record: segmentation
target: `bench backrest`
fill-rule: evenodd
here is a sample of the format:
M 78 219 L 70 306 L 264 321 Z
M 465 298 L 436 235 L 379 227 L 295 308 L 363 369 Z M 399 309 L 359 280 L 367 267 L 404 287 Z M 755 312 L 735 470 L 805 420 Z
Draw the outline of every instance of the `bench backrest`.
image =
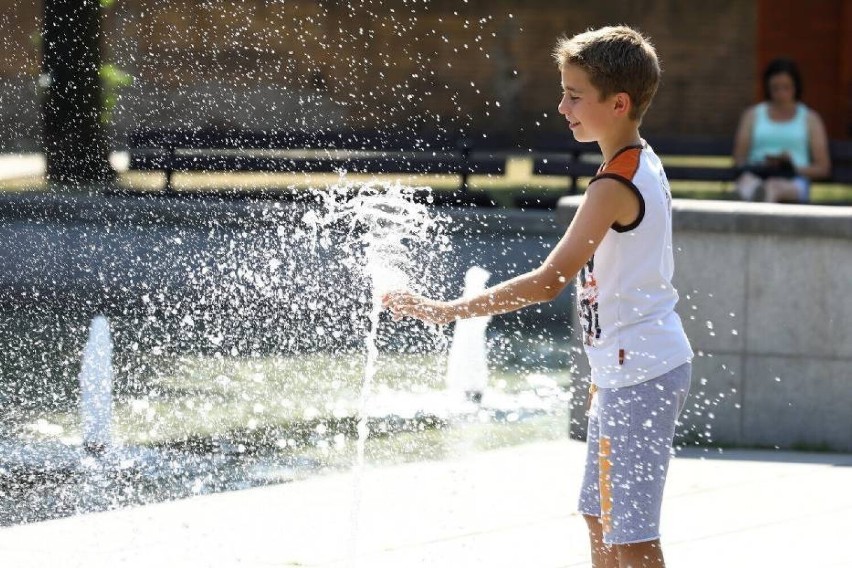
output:
M 831 140 L 829 148 L 832 162 L 832 167 L 831 180 L 837 183 L 846 184 L 852 184 L 852 140 Z
M 595 164 L 583 159 L 584 156 L 598 155 L 600 151 L 595 143 L 579 143 L 569 137 L 561 138 L 553 137 L 541 140 L 536 146 L 536 153 L 552 155 L 538 158 L 534 161 L 534 173 L 544 175 L 565 175 L 571 179 L 571 192 L 577 192 L 577 178 L 594 175 Z M 648 137 L 647 141 L 659 156 L 712 157 L 729 158 L 733 152 L 733 140 L 729 138 L 691 137 L 676 138 Z M 733 181 L 738 171 L 730 165 L 674 164 L 666 164 L 667 177 L 671 180 L 702 181 Z M 827 181 L 837 183 L 848 184 L 852 183 L 852 141 L 831 140 L 829 149 L 832 162 L 832 173 Z
M 368 173 L 423 173 L 460 175 L 460 189 L 465 192 L 470 174 L 501 175 L 505 172 L 505 156 L 487 150 L 496 147 L 493 141 L 485 137 L 474 139 L 459 133 L 433 132 L 410 134 L 398 131 L 372 130 L 253 131 L 205 128 L 188 130 L 150 129 L 133 132 L 129 138 L 130 169 L 144 171 L 160 170 L 166 173 L 166 193 L 172 193 L 172 174 L 176 171 L 210 171 L 333 172 L 341 170 Z M 291 150 L 296 154 L 269 154 L 273 151 Z
M 131 153 L 137 149 L 199 149 L 247 150 L 258 149 L 283 150 L 313 150 L 317 149 L 367 151 L 463 151 L 472 147 L 483 148 L 486 144 L 460 133 L 447 133 L 438 131 L 412 134 L 391 131 L 369 130 L 315 130 L 261 131 L 227 130 L 206 128 L 186 130 L 149 129 L 132 132 L 128 140 Z

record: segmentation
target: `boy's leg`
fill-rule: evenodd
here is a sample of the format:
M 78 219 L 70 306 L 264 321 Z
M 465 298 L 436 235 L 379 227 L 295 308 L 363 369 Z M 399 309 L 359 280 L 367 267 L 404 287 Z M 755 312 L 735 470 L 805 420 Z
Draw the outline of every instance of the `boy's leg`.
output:
M 623 550 L 626 559 L 633 558 L 633 552 L 640 558 L 647 556 L 648 566 L 657 566 L 654 561 L 662 562 L 662 556 L 659 550 L 659 523 L 662 498 L 676 420 L 684 403 L 689 387 L 691 366 L 686 364 L 658 378 L 630 387 L 599 390 L 599 440 L 601 467 L 600 487 L 603 537 L 605 543 Z
M 599 517 L 584 515 L 589 531 L 591 548 L 592 568 L 619 568 L 618 548 L 607 545 L 603 542 L 602 527 Z
M 593 568 L 618 568 L 618 559 L 616 550 L 603 542 L 602 532 L 599 482 L 600 474 L 599 459 L 599 429 L 598 406 L 595 394 L 591 394 L 588 414 L 587 447 L 584 476 L 580 494 L 578 509 L 583 516 L 588 526 L 590 540 L 592 564 Z
M 617 551 L 618 562 L 615 566 L 622 568 L 664 568 L 665 564 L 659 539 L 655 540 L 632 544 L 616 545 L 611 547 Z

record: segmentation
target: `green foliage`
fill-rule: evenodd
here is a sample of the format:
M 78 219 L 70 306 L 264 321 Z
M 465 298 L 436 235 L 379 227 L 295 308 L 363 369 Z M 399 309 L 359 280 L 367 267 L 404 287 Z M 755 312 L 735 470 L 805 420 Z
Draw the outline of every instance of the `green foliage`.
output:
M 105 124 L 112 121 L 114 110 L 117 105 L 121 89 L 131 85 L 133 82 L 133 77 L 114 64 L 107 63 L 100 66 L 99 73 L 102 89 L 103 104 L 101 114 L 101 122 Z
M 114 111 L 117 105 L 121 89 L 130 86 L 133 82 L 133 77 L 114 64 L 110 63 L 103 63 L 99 70 L 102 92 L 102 106 L 100 119 L 102 124 L 107 124 L 111 122 L 113 118 Z M 100 0 L 100 6 L 102 10 L 108 10 L 113 8 L 117 5 L 117 0 Z
M 103 125 L 111 122 L 119 99 L 121 89 L 133 85 L 133 77 L 113 63 L 102 63 L 99 70 L 102 93 L 102 106 L 100 120 Z M 41 49 L 43 38 L 41 31 L 30 34 L 30 41 L 34 47 Z M 100 0 L 100 7 L 104 10 L 113 9 L 117 4 L 117 0 Z

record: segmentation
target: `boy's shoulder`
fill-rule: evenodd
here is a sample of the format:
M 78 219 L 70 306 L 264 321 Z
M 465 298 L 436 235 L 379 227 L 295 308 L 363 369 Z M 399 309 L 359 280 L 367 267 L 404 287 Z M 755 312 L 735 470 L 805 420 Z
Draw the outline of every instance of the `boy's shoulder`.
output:
M 632 180 L 635 176 L 640 166 L 642 153 L 646 148 L 642 145 L 627 146 L 621 150 L 611 159 L 601 167 L 598 176 L 609 175 L 621 177 L 628 180 Z

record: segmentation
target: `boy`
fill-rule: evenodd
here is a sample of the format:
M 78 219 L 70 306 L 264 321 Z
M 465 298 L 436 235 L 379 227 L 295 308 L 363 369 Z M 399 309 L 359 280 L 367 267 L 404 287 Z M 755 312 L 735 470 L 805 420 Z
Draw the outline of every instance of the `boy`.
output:
M 657 89 L 661 72 L 655 51 L 645 38 L 629 27 L 605 27 L 560 40 L 554 52 L 560 71 L 563 95 L 558 108 L 578 141 L 597 141 L 605 160 L 589 185 L 579 209 L 562 239 L 539 268 L 490 288 L 477 296 L 446 302 L 432 300 L 407 292 L 388 293 L 383 301 L 396 317 L 403 315 L 443 324 L 457 319 L 498 314 L 554 299 L 571 279 L 577 276 L 577 300 L 585 347 L 592 369 L 592 402 L 589 413 L 588 453 L 579 507 L 589 527 L 593 567 L 664 567 L 659 538 L 659 520 L 662 496 L 676 420 L 688 392 L 693 354 L 674 307 L 679 297 L 672 285 L 671 196 L 660 160 L 639 136 L 639 124 Z

